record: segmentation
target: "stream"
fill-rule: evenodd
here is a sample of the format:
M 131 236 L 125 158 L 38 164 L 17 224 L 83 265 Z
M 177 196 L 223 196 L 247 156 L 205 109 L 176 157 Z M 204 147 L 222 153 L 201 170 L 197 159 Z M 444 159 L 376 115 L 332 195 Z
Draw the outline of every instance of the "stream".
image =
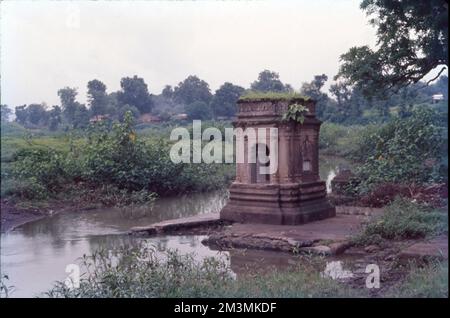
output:
M 176 249 L 182 254 L 195 253 L 197 259 L 208 257 L 219 257 L 231 263 L 231 268 L 235 273 L 244 272 L 248 267 L 273 265 L 279 267 L 288 266 L 296 261 L 288 254 L 259 251 L 249 251 L 240 254 L 235 251 L 221 252 L 212 250 L 200 242 L 206 237 L 200 235 L 178 236 L 161 236 L 149 238 L 139 238 L 127 235 L 128 230 L 133 227 L 146 225 L 164 220 L 190 216 L 203 213 L 219 212 L 226 202 L 227 194 L 226 190 L 216 192 L 192 194 L 177 197 L 159 198 L 149 215 L 137 218 L 126 214 L 120 209 L 110 208 L 72 212 L 58 214 L 25 224 L 13 231 L 1 234 L 0 249 L 0 264 L 1 274 L 10 277 L 4 284 L 14 287 L 9 297 L 26 297 L 43 296 L 42 293 L 50 289 L 55 281 L 62 281 L 67 277 L 66 266 L 75 262 L 85 254 L 89 255 L 100 248 L 107 249 L 144 239 L 158 250 Z M 326 180 L 329 191 L 331 182 L 340 167 L 348 164 L 343 158 L 323 156 L 320 163 L 320 175 L 322 180 Z

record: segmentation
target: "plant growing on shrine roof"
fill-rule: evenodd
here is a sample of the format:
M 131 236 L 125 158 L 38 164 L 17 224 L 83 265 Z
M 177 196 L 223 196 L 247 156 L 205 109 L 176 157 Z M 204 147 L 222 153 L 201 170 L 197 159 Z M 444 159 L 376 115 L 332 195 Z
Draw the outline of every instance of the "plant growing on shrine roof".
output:
M 244 93 L 244 94 L 239 97 L 238 101 L 244 102 L 253 101 L 293 101 L 294 99 L 307 101 L 311 99 L 307 96 L 293 92 L 272 92 L 274 91 L 264 92 L 251 90 Z
M 301 124 L 303 124 L 303 123 L 305 119 L 305 115 L 308 111 L 307 107 L 303 105 L 295 103 L 288 106 L 288 110 L 282 115 L 282 121 L 287 121 L 292 120 Z

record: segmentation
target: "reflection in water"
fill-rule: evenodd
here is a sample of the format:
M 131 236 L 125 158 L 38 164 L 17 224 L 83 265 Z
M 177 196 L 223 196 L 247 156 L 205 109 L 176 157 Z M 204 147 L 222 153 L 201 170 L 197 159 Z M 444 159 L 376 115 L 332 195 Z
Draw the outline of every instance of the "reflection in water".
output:
M 10 279 L 6 284 L 16 286 L 11 297 L 31 297 L 49 289 L 55 280 L 64 280 L 66 276 L 65 269 L 68 264 L 74 263 L 85 254 L 89 255 L 101 248 L 106 249 L 111 249 L 118 246 L 132 244 L 141 238 L 124 235 L 131 227 L 149 224 L 163 220 L 184 217 L 202 213 L 219 212 L 226 202 L 227 198 L 227 191 L 185 195 L 184 196 L 158 199 L 151 213 L 141 218 L 131 218 L 127 216 L 119 209 L 102 209 L 59 214 L 27 224 L 14 231 L 1 234 L 0 265 L 1 274 L 7 274 Z M 168 249 L 176 249 L 183 253 L 195 253 L 198 260 L 210 256 L 223 258 L 227 260 L 229 255 L 232 269 L 236 274 L 247 272 L 261 266 L 283 268 L 293 264 L 298 263 L 298 259 L 289 255 L 280 253 L 256 251 L 232 251 L 225 253 L 214 251 L 201 244 L 202 236 L 166 236 L 152 238 L 145 240 L 150 244 L 154 245 L 159 252 Z M 320 164 L 320 175 L 322 179 L 328 181 L 328 177 L 337 172 L 340 165 L 347 163 L 342 159 L 322 157 Z
M 146 239 L 125 235 L 110 235 L 90 236 L 83 239 L 63 240 L 56 245 L 51 243 L 52 237 L 44 235 L 39 235 L 34 237 L 24 236 L 19 231 L 9 233 L 2 236 L 2 249 L 1 253 L 2 273 L 8 274 L 10 280 L 6 283 L 15 287 L 10 297 L 32 297 L 38 295 L 42 292 L 51 288 L 53 282 L 57 280 L 62 281 L 68 276 L 65 271 L 67 264 L 81 264 L 80 256 L 92 254 L 100 249 L 107 250 L 120 246 L 130 246 L 138 243 L 143 240 L 160 252 L 170 249 L 177 250 L 182 254 L 195 253 L 196 258 L 200 260 L 206 257 L 215 257 L 225 260 L 229 259 L 227 253 L 213 251 L 200 243 L 206 236 L 168 236 Z

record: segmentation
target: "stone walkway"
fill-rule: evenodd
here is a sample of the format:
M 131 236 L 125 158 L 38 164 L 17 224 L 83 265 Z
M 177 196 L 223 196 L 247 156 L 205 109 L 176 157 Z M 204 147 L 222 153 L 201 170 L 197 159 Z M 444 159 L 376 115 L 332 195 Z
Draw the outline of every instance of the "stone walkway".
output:
M 151 235 L 170 234 L 182 232 L 190 232 L 194 230 L 205 229 L 211 229 L 229 224 L 231 223 L 221 220 L 218 213 L 206 213 L 190 217 L 168 220 L 152 224 L 148 226 L 134 227 L 130 230 L 130 234 L 139 235 Z
M 176 234 L 203 234 L 209 236 L 202 242 L 216 249 L 225 249 L 236 248 L 258 250 L 306 253 L 325 255 L 337 255 L 342 253 L 350 246 L 349 239 L 361 230 L 362 225 L 371 217 L 381 214 L 383 209 L 377 209 L 346 206 L 338 206 L 336 217 L 299 225 L 282 225 L 229 223 L 221 220 L 218 213 L 203 214 L 185 218 L 164 221 L 147 226 L 131 228 L 130 234 L 146 236 Z M 448 259 L 448 236 L 442 236 L 428 241 L 415 241 L 401 250 L 399 256 L 400 260 L 405 261 L 411 260 Z
M 339 214 L 335 217 L 331 218 L 295 226 L 285 225 L 249 224 L 240 224 L 236 223 L 220 232 L 214 233 L 207 238 L 204 243 L 209 245 L 213 245 L 225 248 L 242 248 L 272 250 L 288 252 L 298 251 L 299 252 L 308 252 L 316 254 L 332 255 L 342 253 L 349 246 L 348 239 L 359 231 L 363 222 L 368 219 L 366 216 L 356 215 L 345 215 Z
M 290 252 L 295 251 L 316 253 L 328 255 L 342 253 L 348 245 L 347 241 L 350 236 L 359 230 L 363 221 L 367 220 L 369 215 L 381 213 L 381 209 L 375 209 L 347 207 L 339 207 L 337 217 L 295 226 L 256 224 L 240 224 L 236 223 L 231 225 L 221 220 L 218 213 L 203 214 L 191 217 L 165 221 L 142 227 L 131 228 L 130 234 L 137 235 L 191 234 L 205 234 L 210 236 L 202 243 L 218 247 L 228 247 L 258 249 Z

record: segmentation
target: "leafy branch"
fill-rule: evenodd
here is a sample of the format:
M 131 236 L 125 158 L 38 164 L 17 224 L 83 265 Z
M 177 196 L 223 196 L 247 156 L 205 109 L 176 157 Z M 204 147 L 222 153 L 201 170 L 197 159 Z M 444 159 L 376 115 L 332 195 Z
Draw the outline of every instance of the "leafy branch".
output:
M 288 110 L 284 113 L 282 117 L 282 121 L 287 121 L 292 120 L 301 124 L 303 124 L 303 123 L 305 119 L 305 114 L 308 112 L 308 108 L 306 106 L 299 104 L 293 104 L 289 105 Z

